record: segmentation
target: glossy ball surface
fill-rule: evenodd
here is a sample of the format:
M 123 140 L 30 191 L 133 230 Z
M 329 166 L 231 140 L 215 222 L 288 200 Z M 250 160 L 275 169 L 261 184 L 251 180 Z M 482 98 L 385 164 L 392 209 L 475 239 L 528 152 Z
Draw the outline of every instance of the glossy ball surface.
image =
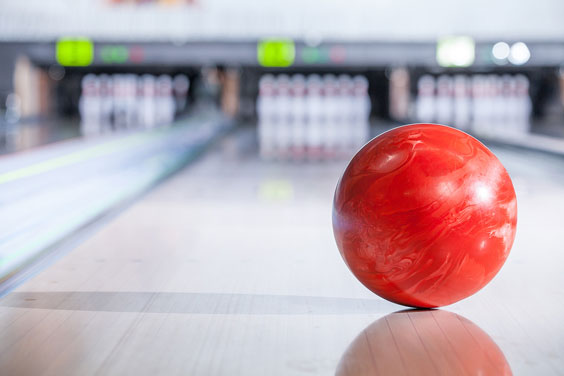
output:
M 517 219 L 517 202 L 511 179 L 503 166 L 493 153 L 476 139 L 461 131 L 445 126 L 433 124 L 413 124 L 393 129 L 373 139 L 356 154 L 347 167 L 336 188 L 333 210 L 333 230 L 341 255 L 352 272 L 366 287 L 383 298 L 402 305 L 428 308 L 448 305 L 467 297 L 481 289 L 496 275 L 508 256 L 515 236 Z

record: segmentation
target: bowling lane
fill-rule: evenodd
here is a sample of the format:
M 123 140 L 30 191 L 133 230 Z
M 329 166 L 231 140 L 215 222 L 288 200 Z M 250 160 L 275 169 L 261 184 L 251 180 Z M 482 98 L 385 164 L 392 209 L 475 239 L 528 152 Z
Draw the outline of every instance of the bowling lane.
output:
M 32 375 L 151 375 L 155 374 L 224 375 L 352 375 L 375 371 L 385 374 L 407 374 L 414 370 L 450 374 L 470 373 L 558 375 L 564 368 L 564 301 L 560 213 L 564 212 L 564 158 L 499 146 L 493 148 L 512 176 L 518 196 L 519 218 L 517 237 L 512 253 L 499 275 L 478 294 L 442 310 L 400 312 L 405 308 L 382 300 L 361 286 L 344 265 L 336 248 L 331 229 L 331 204 L 334 187 L 346 163 L 267 163 L 258 159 L 253 132 L 244 128 L 221 141 L 201 159 L 174 176 L 90 235 L 61 259 L 0 299 L 0 368 L 3 374 Z M 422 343 L 425 353 L 416 351 Z
M 76 139 L 13 155 L 8 155 L 0 158 L 0 195 L 3 209 L 0 216 L 0 295 L 19 279 L 29 272 L 26 266 L 50 255 L 51 246 L 56 248 L 56 243 L 117 206 L 146 190 L 196 157 L 209 144 L 219 137 L 230 124 L 218 113 L 198 113 L 189 118 L 180 120 L 172 126 L 149 130 L 123 132 L 91 138 Z

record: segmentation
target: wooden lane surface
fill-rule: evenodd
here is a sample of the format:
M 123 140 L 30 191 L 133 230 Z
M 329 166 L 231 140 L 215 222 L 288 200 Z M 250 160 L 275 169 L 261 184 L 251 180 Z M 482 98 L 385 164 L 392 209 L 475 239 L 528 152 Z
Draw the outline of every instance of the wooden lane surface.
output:
M 509 369 L 515 374 L 561 375 L 564 369 L 564 275 L 561 271 L 561 215 L 564 211 L 564 180 L 561 159 L 511 150 L 495 149 L 514 179 L 519 199 L 519 223 L 517 241 L 508 262 L 494 281 L 478 294 L 441 311 L 396 313 L 404 308 L 379 299 L 359 284 L 346 269 L 334 244 L 330 223 L 332 191 L 345 163 L 307 164 L 261 163 L 249 147 L 246 133 L 226 139 L 207 155 L 138 201 L 61 259 L 0 300 L 0 375 L 324 375 L 331 374 L 352 375 L 376 369 L 379 374 L 453 374 L 453 369 L 470 374 L 478 369 L 485 374 L 502 374 Z

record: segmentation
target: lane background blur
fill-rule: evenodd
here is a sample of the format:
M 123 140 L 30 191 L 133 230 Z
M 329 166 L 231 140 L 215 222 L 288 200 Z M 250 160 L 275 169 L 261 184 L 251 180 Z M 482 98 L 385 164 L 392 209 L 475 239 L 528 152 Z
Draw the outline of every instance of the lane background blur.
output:
M 154 374 L 154 370 L 196 374 L 333 374 L 337 367 L 346 374 L 371 350 L 356 341 L 389 326 L 391 336 L 414 338 L 414 327 L 434 334 L 420 343 L 473 343 L 461 324 L 486 341 L 477 351 L 443 350 L 423 356 L 402 344 L 381 365 L 418 370 L 420 362 L 431 368 L 453 366 L 470 371 L 493 354 L 517 374 L 559 374 L 564 367 L 564 337 L 559 238 L 564 191 L 564 2 L 556 0 L 513 2 L 479 0 L 454 6 L 447 0 L 378 2 L 363 0 L 291 0 L 283 2 L 246 0 L 0 0 L 0 317 L 0 374 Z M 402 309 L 371 294 L 351 276 L 339 256 L 331 232 L 331 198 L 339 176 L 355 151 L 371 138 L 398 125 L 414 122 L 442 122 L 475 135 L 496 153 L 512 175 L 519 201 L 519 229 L 514 249 L 499 277 L 472 298 L 427 315 L 390 313 Z
M 201 69 L 233 69 L 239 77 L 237 91 L 238 100 L 231 99 L 231 114 L 245 122 L 257 122 L 256 103 L 260 76 L 268 72 L 276 74 L 278 68 L 265 67 L 257 58 L 257 42 L 275 35 L 295 40 L 294 62 L 283 70 L 288 74 L 362 74 L 368 79 L 371 104 L 370 122 L 388 121 L 399 122 L 428 120 L 448 123 L 452 98 L 465 77 L 473 82 L 470 97 L 500 97 L 494 91 L 513 91 L 513 80 L 527 81 L 530 100 L 519 121 L 524 131 L 562 137 L 562 60 L 564 48 L 558 38 L 564 32 L 557 16 L 562 4 L 548 0 L 533 8 L 538 17 L 528 17 L 532 4 L 489 4 L 481 14 L 482 25 L 465 22 L 481 5 L 462 5 L 461 12 L 444 17 L 449 8 L 441 1 L 425 6 L 410 0 L 389 7 L 359 0 L 348 3 L 344 13 L 338 1 L 327 1 L 322 9 L 313 1 L 293 2 L 283 5 L 270 4 L 258 10 L 252 1 L 240 1 L 233 4 L 219 0 L 197 1 L 78 1 L 71 4 L 58 0 L 45 4 L 34 0 L 21 7 L 17 2 L 4 0 L 2 4 L 0 38 L 2 49 L 0 82 L 1 136 L 4 152 L 79 135 L 80 82 L 87 74 L 108 75 L 121 74 L 186 75 L 192 84 L 187 101 L 194 100 L 198 85 L 206 73 Z M 86 35 L 94 44 L 93 62 L 83 67 L 62 67 L 55 59 L 56 40 Z M 429 76 L 436 81 L 433 95 L 442 110 L 437 109 L 437 116 L 419 114 L 422 100 L 418 85 L 423 77 Z M 492 132 L 488 112 L 474 109 L 475 126 L 477 134 L 505 136 L 499 132 Z M 474 38 L 466 50 L 459 40 L 441 56 L 440 44 L 454 35 Z M 400 89 L 391 80 L 392 72 L 405 69 L 406 88 Z M 469 62 L 463 61 L 468 53 L 475 55 Z M 459 84 L 448 83 L 454 76 Z M 425 17 L 418 17 L 418 8 Z

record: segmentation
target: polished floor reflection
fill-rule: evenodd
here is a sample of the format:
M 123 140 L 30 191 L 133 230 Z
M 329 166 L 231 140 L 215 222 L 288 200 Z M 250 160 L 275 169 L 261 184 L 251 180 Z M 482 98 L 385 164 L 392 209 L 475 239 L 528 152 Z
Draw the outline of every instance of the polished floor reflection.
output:
M 451 312 L 440 310 L 409 310 L 390 314 L 374 322 L 360 333 L 344 353 L 336 372 L 336 376 L 387 375 L 512 375 L 511 369 L 502 351 L 489 335 L 468 319 Z

